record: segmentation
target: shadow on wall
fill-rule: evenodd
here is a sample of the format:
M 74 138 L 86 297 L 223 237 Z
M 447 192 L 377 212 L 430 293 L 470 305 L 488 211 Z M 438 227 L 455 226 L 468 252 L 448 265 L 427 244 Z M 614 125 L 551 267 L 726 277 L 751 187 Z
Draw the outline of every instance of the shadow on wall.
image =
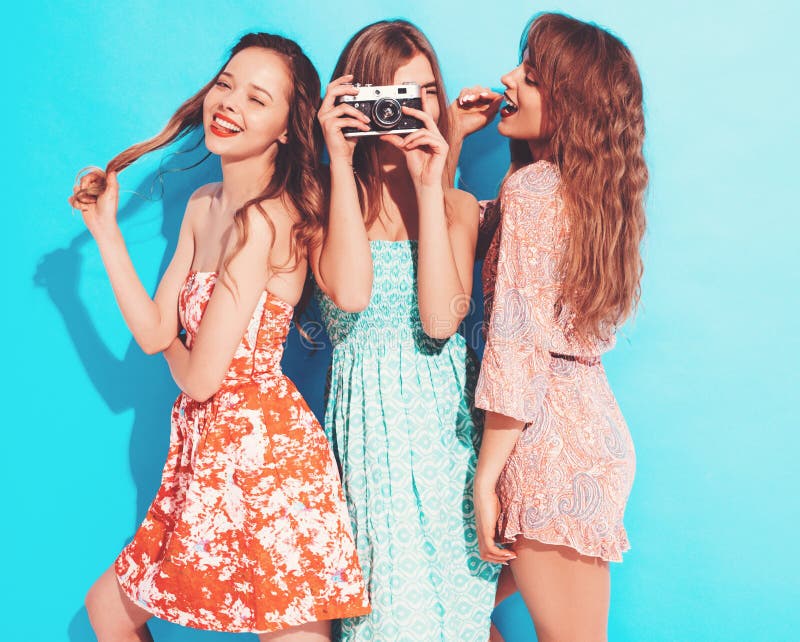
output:
M 35 285 L 45 289 L 63 318 L 67 330 L 90 380 L 110 410 L 116 414 L 134 409 L 129 456 L 131 473 L 137 489 L 135 524 L 142 520 L 158 486 L 162 466 L 168 446 L 169 410 L 178 392 L 164 360 L 156 356 L 147 356 L 132 339 L 122 359 L 117 358 L 104 342 L 79 294 L 81 274 L 81 246 L 94 242 L 88 231 L 84 230 L 72 240 L 68 247 L 48 253 L 40 260 L 34 279 Z M 185 204 L 195 189 L 204 183 L 219 180 L 219 164 L 209 161 L 190 171 L 179 171 L 199 161 L 207 152 L 196 140 L 183 142 L 178 150 L 166 158 L 160 169 L 147 176 L 134 190 L 135 194 L 147 195 L 154 191 L 157 198 L 161 181 L 163 187 L 161 232 L 167 243 L 158 272 L 159 279 L 170 262 L 175 249 Z M 119 212 L 118 219 L 121 223 L 136 216 L 145 202 L 142 198 L 132 198 Z M 161 450 L 154 452 L 154 444 L 161 444 Z
M 134 415 L 129 448 L 129 463 L 137 494 L 134 528 L 141 522 L 157 490 L 168 447 L 169 411 L 178 391 L 163 358 L 145 355 L 132 339 L 123 358 L 117 358 L 103 340 L 79 294 L 81 274 L 81 247 L 93 241 L 88 231 L 82 231 L 66 248 L 54 250 L 41 258 L 34 279 L 35 285 L 45 289 L 61 315 L 84 368 L 96 389 L 112 412 L 117 414 L 133 409 Z M 167 157 L 159 170 L 148 175 L 134 190 L 139 194 L 148 194 L 161 181 L 163 186 L 161 232 L 166 242 L 158 273 L 160 279 L 174 252 L 185 205 L 195 189 L 205 183 L 220 180 L 219 164 L 211 159 L 188 171 L 181 171 L 200 161 L 206 153 L 205 147 L 195 139 L 182 143 L 176 152 Z M 316 307 L 312 302 L 302 324 L 313 340 L 311 344 L 292 326 L 283 358 L 284 371 L 294 382 L 320 421 L 323 417 L 325 380 L 330 361 L 330 347 Z M 467 140 L 461 157 L 459 187 L 482 199 L 494 197 L 508 162 L 507 144 L 491 125 Z M 158 641 L 233 639 L 234 636 L 187 629 L 154 619 L 149 626 Z M 470 345 L 481 352 L 480 326 L 483 315 L 479 265 L 477 265 L 473 287 L 474 306 L 461 327 Z M 67 633 L 71 642 L 95 640 L 85 609 L 81 607 L 70 622 Z M 121 209 L 118 217 L 121 222 L 137 215 L 144 203 L 143 199 L 133 198 Z

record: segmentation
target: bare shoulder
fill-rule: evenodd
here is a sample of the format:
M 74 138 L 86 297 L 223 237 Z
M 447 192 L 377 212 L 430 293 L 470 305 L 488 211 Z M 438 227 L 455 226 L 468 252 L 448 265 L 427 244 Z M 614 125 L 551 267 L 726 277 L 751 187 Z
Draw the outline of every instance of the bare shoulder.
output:
M 461 224 L 477 228 L 479 213 L 479 204 L 475 197 L 471 194 L 460 189 L 450 188 L 445 191 L 445 201 L 448 217 L 452 223 Z
M 242 215 L 242 221 L 247 230 L 248 237 L 252 238 L 254 237 L 260 241 L 267 239 L 271 239 L 274 235 L 275 225 L 276 219 L 282 218 L 283 213 L 279 211 L 271 201 L 263 201 L 247 208 Z
M 454 188 L 448 188 L 445 192 L 445 199 L 447 204 L 457 207 L 477 207 L 477 199 L 470 193 L 460 189 Z
M 188 204 L 191 207 L 196 206 L 199 204 L 203 204 L 208 205 L 215 195 L 219 190 L 221 184 L 219 182 L 203 184 L 193 192 L 189 199 Z
M 256 205 L 250 208 L 250 215 L 258 214 L 261 219 L 268 219 L 278 229 L 291 226 L 300 221 L 301 216 L 292 203 L 286 198 L 282 196 L 262 200 Z
M 217 193 L 220 183 L 210 183 L 201 186 L 193 192 L 188 201 L 185 214 L 185 219 L 194 220 L 208 211 L 215 194 Z

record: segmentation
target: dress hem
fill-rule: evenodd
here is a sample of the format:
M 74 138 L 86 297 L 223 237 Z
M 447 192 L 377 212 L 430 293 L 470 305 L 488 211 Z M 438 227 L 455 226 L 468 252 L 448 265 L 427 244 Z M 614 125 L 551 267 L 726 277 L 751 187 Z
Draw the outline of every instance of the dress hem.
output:
M 537 541 L 547 545 L 565 546 L 574 550 L 581 555 L 602 559 L 603 561 L 619 563 L 623 561 L 622 554 L 631 548 L 622 528 L 623 538 L 617 537 L 594 544 L 583 541 L 577 542 L 568 535 L 556 534 L 545 534 L 541 530 L 531 529 L 526 529 L 519 524 L 510 523 L 507 512 L 503 511 L 498 524 L 498 534 L 502 542 L 506 544 L 513 544 L 518 537 Z
M 161 609 L 144 604 L 131 594 L 130 588 L 121 581 L 115 569 L 115 575 L 118 585 L 133 604 L 149 613 L 153 616 L 168 622 L 195 629 L 200 630 L 224 633 L 241 633 L 264 634 L 271 633 L 314 622 L 363 616 L 371 612 L 370 605 L 352 609 L 334 609 L 326 607 L 316 609 L 314 616 L 300 621 L 287 624 L 277 623 L 275 627 L 265 629 L 243 628 L 220 628 L 200 622 L 191 615 L 189 621 L 179 621 L 173 617 L 169 616 Z M 189 615 L 184 611 L 180 611 L 181 615 Z
M 514 533 L 503 535 L 502 539 L 502 543 L 509 544 L 515 543 L 518 537 L 539 542 L 546 545 L 561 546 L 567 547 L 572 549 L 584 556 L 598 558 L 606 562 L 622 563 L 623 559 L 621 554 L 630 550 L 630 547 L 620 549 L 619 553 L 615 555 L 604 555 L 594 550 L 590 550 L 586 547 L 578 546 L 564 538 L 548 538 L 533 534 L 527 534 L 523 532 Z

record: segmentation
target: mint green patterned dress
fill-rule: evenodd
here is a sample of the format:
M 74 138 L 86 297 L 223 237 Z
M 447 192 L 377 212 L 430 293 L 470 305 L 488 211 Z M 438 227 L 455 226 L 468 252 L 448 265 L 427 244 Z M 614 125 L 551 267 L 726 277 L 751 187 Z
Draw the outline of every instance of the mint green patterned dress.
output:
M 317 288 L 316 296 L 334 349 L 324 425 L 342 470 L 342 479 L 372 609 L 371 614 L 341 622 L 342 641 L 486 642 L 499 567 L 479 560 L 471 493 L 481 419 L 473 411 L 472 400 L 478 365 L 460 333 L 447 340 L 435 340 L 424 334 L 419 317 L 416 277 L 417 241 L 372 241 L 371 246 L 374 271 L 373 290 L 369 307 L 357 314 L 345 313 Z

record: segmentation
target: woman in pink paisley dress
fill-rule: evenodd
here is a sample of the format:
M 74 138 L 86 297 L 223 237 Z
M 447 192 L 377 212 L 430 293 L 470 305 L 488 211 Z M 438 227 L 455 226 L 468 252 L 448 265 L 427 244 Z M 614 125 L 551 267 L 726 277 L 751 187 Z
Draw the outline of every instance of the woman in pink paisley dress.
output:
M 501 78 L 507 90 L 502 96 L 480 86 L 464 90 L 451 110 L 462 138 L 489 123 L 500 109 L 499 133 L 512 139 L 512 165 L 495 202 L 488 205 L 483 228 L 495 224 L 483 269 L 486 345 L 474 403 L 487 412 L 474 494 L 482 558 L 509 563 L 499 586 L 499 599 L 518 587 L 532 617 L 539 642 L 597 642 L 606 640 L 610 587 L 608 561 L 619 561 L 629 545 L 622 519 L 635 470 L 635 455 L 628 429 L 608 384 L 600 356 L 614 346 L 614 331 L 637 306 L 642 268 L 640 245 L 645 228 L 644 197 L 648 176 L 642 153 L 644 130 L 641 81 L 633 57 L 622 42 L 601 28 L 558 14 L 540 14 L 527 28 L 521 64 Z
M 244 36 L 233 49 L 229 60 L 207 85 L 181 106 L 160 134 L 125 151 L 111 161 L 105 173 L 98 168 L 83 176 L 70 199 L 96 240 L 121 311 L 138 344 L 150 355 L 162 351 L 182 392 L 173 408 L 170 447 L 161 486 L 140 528 L 112 566 L 93 584 L 86 601 L 90 621 L 100 642 L 152 641 L 146 622 L 154 615 L 182 625 L 217 631 L 258 633 L 260 640 L 328 641 L 332 619 L 362 615 L 370 611 L 335 462 L 322 428 L 280 366 L 283 344 L 307 281 L 307 251 L 321 230 L 322 194 L 318 175 L 322 135 L 314 120 L 320 101 L 320 82 L 313 66 L 294 41 L 258 32 Z M 220 157 L 223 181 L 198 188 L 188 203 L 174 256 L 151 300 L 133 268 L 116 219 L 118 195 L 117 173 L 147 152 L 158 149 L 202 126 L 208 151 Z M 186 331 L 185 343 L 178 337 L 181 325 Z

